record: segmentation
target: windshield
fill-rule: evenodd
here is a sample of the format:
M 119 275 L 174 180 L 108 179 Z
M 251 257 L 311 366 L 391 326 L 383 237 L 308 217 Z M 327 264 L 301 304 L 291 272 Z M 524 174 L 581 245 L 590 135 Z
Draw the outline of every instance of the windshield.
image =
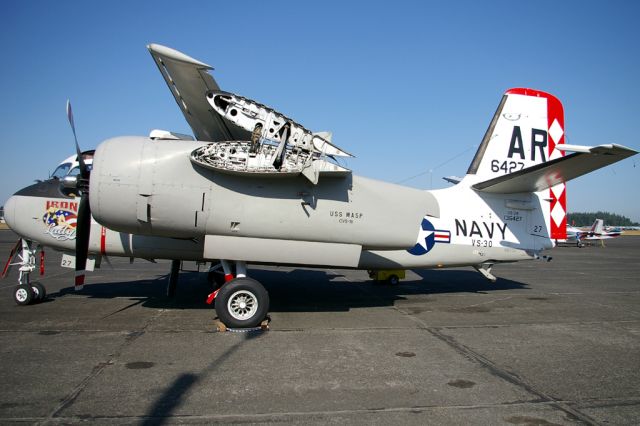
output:
M 71 176 L 76 176 L 80 174 L 80 170 L 79 166 L 76 166 L 68 172 L 68 175 Z M 86 164 L 87 170 L 87 171 L 91 172 L 92 168 L 92 164 Z
M 53 178 L 61 179 L 63 177 L 68 173 L 70 166 L 71 168 L 71 163 L 65 163 L 60 165 L 55 169 L 55 170 L 51 176 Z

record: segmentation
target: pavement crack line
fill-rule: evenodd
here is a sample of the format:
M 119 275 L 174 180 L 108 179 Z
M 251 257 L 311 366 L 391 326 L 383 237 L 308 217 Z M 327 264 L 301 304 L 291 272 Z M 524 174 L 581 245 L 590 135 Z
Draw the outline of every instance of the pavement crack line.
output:
M 59 416 L 59 414 L 74 403 L 77 398 L 93 379 L 99 376 L 109 365 L 113 365 L 115 361 L 121 354 L 124 349 L 135 341 L 139 337 L 144 334 L 144 331 L 129 332 L 122 343 L 118 348 L 109 358 L 107 361 L 99 362 L 83 380 L 54 408 L 45 421 L 49 421 Z
M 508 300 L 513 299 L 514 296 L 510 296 L 508 297 L 490 300 L 488 301 L 470 305 L 460 308 L 458 309 L 463 309 L 467 308 L 483 306 L 484 305 L 491 304 L 496 302 Z
M 171 419 L 178 422 L 213 422 L 234 423 L 273 422 L 300 421 L 311 418 L 324 418 L 336 416 L 393 413 L 401 413 L 458 410 L 468 410 L 494 408 L 514 407 L 547 406 L 555 408 L 558 402 L 576 405 L 577 401 L 566 401 L 535 401 L 500 403 L 474 404 L 430 405 L 402 406 L 398 407 L 328 410 L 298 411 L 282 411 L 258 413 L 203 414 L 142 415 L 84 416 L 62 416 L 55 418 L 56 422 L 65 422 L 74 423 L 78 421 L 103 420 L 158 423 Z M 0 422 L 32 420 L 37 420 L 42 418 L 0 418 Z M 630 405 L 637 405 L 639 401 L 635 400 L 620 400 L 619 404 Z
M 418 325 L 419 329 L 423 329 L 449 346 L 464 357 L 486 369 L 490 374 L 518 387 L 533 395 L 537 396 L 541 402 L 547 403 L 557 409 L 562 411 L 570 417 L 589 425 L 596 425 L 600 424 L 596 420 L 572 407 L 565 402 L 557 399 L 543 392 L 536 389 L 515 374 L 500 367 L 482 355 L 457 341 L 451 336 L 445 334 L 441 331 L 443 327 L 431 327 L 422 320 L 398 307 L 394 304 L 391 308 L 403 315 L 408 317 Z M 359 290 L 375 298 L 383 299 L 378 295 L 359 286 Z M 481 304 L 492 303 L 504 299 L 499 299 L 481 303 Z M 343 281 L 352 282 L 343 276 Z M 509 300 L 512 296 L 505 298 Z
M 620 308 L 613 306 L 601 303 L 595 302 L 589 300 L 585 300 L 581 302 L 584 303 L 603 308 L 615 310 Z M 640 312 L 630 309 L 626 309 L 627 312 L 637 315 L 640 315 Z
M 570 406 L 566 403 L 551 396 L 533 387 L 515 374 L 500 367 L 495 364 L 487 358 L 475 351 L 457 341 L 451 336 L 442 333 L 440 329 L 436 327 L 426 327 L 425 330 L 451 347 L 464 357 L 480 365 L 491 373 L 492 375 L 523 389 L 527 392 L 538 397 L 541 401 L 550 403 L 550 405 L 564 412 L 575 419 L 590 425 L 598 425 L 598 422 L 589 416 Z
M 550 405 L 564 412 L 571 417 L 584 423 L 590 425 L 598 425 L 598 422 L 586 414 L 581 412 L 564 402 L 536 389 L 515 374 L 504 369 L 495 364 L 487 358 L 475 351 L 459 342 L 452 337 L 442 332 L 442 327 L 430 327 L 425 322 L 394 305 L 392 308 L 407 316 L 419 325 L 419 327 L 432 335 L 442 341 L 464 357 L 488 370 L 492 375 L 519 387 L 529 393 L 536 396 L 542 401 L 551 403 Z
M 109 366 L 114 364 L 116 360 L 120 357 L 123 351 L 145 333 L 147 329 L 165 310 L 161 309 L 148 320 L 141 329 L 135 331 L 131 331 L 127 333 L 124 340 L 113 354 L 110 355 L 107 361 L 99 362 L 91 371 L 52 411 L 42 423 L 46 423 L 60 417 L 61 413 L 72 405 L 85 388 Z

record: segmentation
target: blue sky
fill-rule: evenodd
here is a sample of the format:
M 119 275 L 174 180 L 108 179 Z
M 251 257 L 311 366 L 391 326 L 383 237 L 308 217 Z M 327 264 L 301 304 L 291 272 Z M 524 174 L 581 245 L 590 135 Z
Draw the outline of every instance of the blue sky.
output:
M 83 149 L 95 148 L 102 140 L 118 135 L 145 135 L 154 128 L 191 133 L 145 47 L 150 42 L 171 46 L 215 67 L 214 76 L 223 88 L 272 106 L 314 131 L 333 130 L 335 143 L 358 157 L 347 163 L 359 175 L 396 182 L 418 175 L 404 184 L 426 189 L 448 186 L 441 176 L 464 175 L 504 90 L 513 87 L 530 87 L 554 93 L 564 103 L 567 143 L 589 145 L 614 142 L 640 150 L 637 126 L 640 120 L 639 2 L 538 1 L 450 2 L 411 1 L 363 2 L 326 1 L 318 2 L 280 1 L 225 2 L 205 1 L 102 1 L 8 1 L 0 2 L 0 35 L 3 57 L 0 73 L 2 140 L 0 203 L 35 179 L 46 177 L 59 161 L 73 153 L 73 139 L 65 117 L 65 99 L 72 99 L 78 136 Z M 640 221 L 640 157 L 634 157 L 568 183 L 568 211 L 608 210 Z

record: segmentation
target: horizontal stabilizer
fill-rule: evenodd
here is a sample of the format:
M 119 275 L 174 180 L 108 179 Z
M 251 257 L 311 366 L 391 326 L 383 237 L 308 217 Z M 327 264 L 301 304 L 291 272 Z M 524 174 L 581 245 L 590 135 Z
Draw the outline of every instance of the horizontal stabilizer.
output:
M 472 188 L 478 191 L 504 194 L 526 192 L 535 192 L 544 190 L 578 177 L 590 172 L 614 163 L 636 154 L 635 150 L 617 144 L 607 144 L 593 147 L 588 147 L 568 145 L 559 149 L 575 152 L 572 154 L 526 168 L 522 170 L 474 184 Z
M 462 178 L 457 176 L 449 176 L 447 177 L 443 177 L 444 180 L 455 185 L 456 184 L 460 183 L 462 180 Z

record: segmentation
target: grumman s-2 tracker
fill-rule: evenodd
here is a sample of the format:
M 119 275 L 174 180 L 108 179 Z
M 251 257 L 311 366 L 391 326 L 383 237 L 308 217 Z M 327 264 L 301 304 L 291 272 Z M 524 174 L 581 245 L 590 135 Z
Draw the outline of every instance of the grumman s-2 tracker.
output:
M 17 251 L 21 272 L 15 300 L 23 304 L 34 296 L 28 276 L 35 268 L 38 247 L 47 246 L 69 253 L 75 250 L 76 288 L 82 288 L 87 256 L 120 256 L 173 260 L 169 290 L 173 288 L 180 260 L 220 262 L 227 281 L 209 296 L 222 322 L 231 327 L 251 327 L 260 323 L 267 314 L 270 299 L 263 285 L 247 276 L 246 263 L 261 264 L 350 268 L 377 271 L 472 266 L 492 282 L 491 267 L 498 263 L 541 258 L 542 251 L 553 247 L 555 239 L 566 239 L 566 181 L 633 155 L 637 152 L 619 145 L 578 146 L 565 144 L 565 124 L 562 103 L 549 93 L 523 88 L 507 89 L 465 176 L 451 188 L 427 191 L 360 177 L 336 163 L 335 156 L 351 156 L 332 142 L 330 133 L 315 133 L 281 113 L 247 98 L 221 90 L 209 72 L 212 67 L 167 47 L 152 44 L 148 48 L 196 138 L 155 130 L 149 137 L 117 137 L 103 142 L 96 148 L 91 170 L 77 146 L 80 174 L 38 183 L 19 191 L 4 205 L 7 222 L 23 239 Z

